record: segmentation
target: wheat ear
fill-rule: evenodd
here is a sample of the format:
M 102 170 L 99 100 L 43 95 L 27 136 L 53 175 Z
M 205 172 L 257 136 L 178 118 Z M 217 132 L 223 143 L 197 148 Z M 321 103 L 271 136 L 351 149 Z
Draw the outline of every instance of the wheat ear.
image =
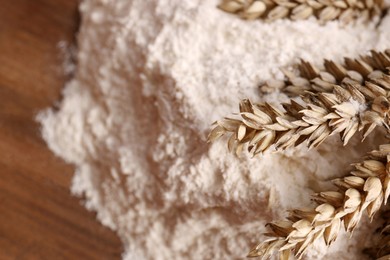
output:
M 344 22 L 349 22 L 359 17 L 363 17 L 368 19 L 378 14 L 383 7 L 383 0 L 222 0 L 218 7 L 224 11 L 231 13 L 237 14 L 244 19 L 252 19 L 263 18 L 270 21 L 282 18 L 289 18 L 293 20 L 300 20 L 309 18 L 310 16 L 314 16 L 323 22 L 338 19 Z
M 360 81 L 350 77 L 344 77 L 341 81 L 341 76 L 337 76 L 340 71 L 328 69 L 328 74 L 340 79 L 334 83 L 329 83 L 329 91 L 315 91 L 318 81 L 310 82 L 310 88 L 314 91 L 305 91 L 300 103 L 293 100 L 283 105 L 284 111 L 268 103 L 260 104 L 253 104 L 247 99 L 240 102 L 238 118 L 225 118 L 215 122 L 207 140 L 213 141 L 225 135 L 230 135 L 228 142 L 228 149 L 239 154 L 246 144 L 248 150 L 253 156 L 263 152 L 273 146 L 277 149 L 283 150 L 287 148 L 296 146 L 306 141 L 309 148 L 315 147 L 322 143 L 329 135 L 340 133 L 344 146 L 356 132 L 363 130 L 363 139 L 378 125 L 388 128 L 388 113 L 390 109 L 390 103 L 388 99 L 390 87 L 390 72 L 384 68 L 390 67 L 390 58 L 388 53 L 383 52 L 378 54 L 382 58 L 376 59 L 376 55 L 371 57 L 380 65 L 381 70 L 373 70 L 366 74 Z M 361 66 L 372 66 L 367 63 L 355 62 Z M 335 65 L 331 68 L 343 68 Z M 361 71 L 360 67 L 356 69 Z
M 277 91 L 282 91 L 291 96 L 303 95 L 306 91 L 317 92 L 332 92 L 334 84 L 339 85 L 344 82 L 355 81 L 361 84 L 368 80 L 373 80 L 380 79 L 390 65 L 390 49 L 380 52 L 372 50 L 369 55 L 362 55 L 356 59 L 344 58 L 344 62 L 342 65 L 331 60 L 324 60 L 322 69 L 318 68 L 309 62 L 301 60 L 301 63 L 294 66 L 294 71 L 283 68 L 281 70 L 285 76 L 285 80 L 269 80 L 260 86 L 260 91 L 264 93 L 269 93 Z
M 290 253 L 300 258 L 312 243 L 322 236 L 328 246 L 335 241 L 342 224 L 347 232 L 352 232 L 360 221 L 363 212 L 366 211 L 370 219 L 380 209 L 381 205 L 387 201 L 390 191 L 390 144 L 380 145 L 379 149 L 369 153 L 364 161 L 353 165 L 355 169 L 350 174 L 345 177 L 333 180 L 338 189 L 334 191 L 321 192 L 312 196 L 317 205 L 314 209 L 298 209 L 290 210 L 287 220 L 267 224 L 271 231 L 265 235 L 272 237 L 271 238 L 259 244 L 249 253 L 248 257 L 262 257 L 266 259 L 276 252 L 279 252 L 281 259 L 288 260 Z

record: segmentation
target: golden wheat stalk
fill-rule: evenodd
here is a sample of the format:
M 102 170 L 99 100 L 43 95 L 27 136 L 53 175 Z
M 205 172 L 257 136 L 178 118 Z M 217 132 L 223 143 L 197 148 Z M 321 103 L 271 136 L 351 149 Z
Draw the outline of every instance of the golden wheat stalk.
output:
M 335 241 L 343 224 L 346 232 L 352 232 L 356 227 L 359 222 L 365 210 L 371 219 L 374 215 L 388 199 L 390 192 L 390 144 L 379 146 L 379 150 L 375 150 L 369 153 L 364 161 L 360 163 L 354 164 L 354 169 L 348 176 L 332 181 L 339 188 L 335 191 L 321 192 L 313 196 L 313 200 L 316 202 L 317 206 L 311 209 L 296 209 L 289 211 L 289 215 L 286 221 L 281 221 L 267 224 L 271 231 L 265 235 L 271 238 L 259 244 L 249 253 L 248 257 L 262 257 L 266 259 L 278 251 L 281 258 L 287 260 L 290 254 L 294 254 L 298 258 L 302 256 L 311 244 L 317 239 L 322 238 L 328 246 Z
M 293 100 L 283 105 L 284 111 L 268 103 L 260 104 L 253 104 L 247 99 L 240 102 L 239 108 L 240 112 L 236 118 L 225 118 L 214 123 L 208 139 L 211 142 L 225 135 L 230 135 L 228 142 L 228 149 L 239 154 L 246 144 L 248 150 L 253 156 L 263 152 L 272 147 L 282 150 L 296 146 L 306 141 L 309 148 L 315 147 L 322 143 L 329 135 L 340 133 L 344 146 L 356 132 L 363 130 L 363 140 L 377 125 L 388 127 L 388 113 L 390 109 L 390 103 L 388 99 L 390 87 L 390 72 L 385 68 L 390 67 L 390 56 L 385 51 L 371 56 L 371 60 L 376 62 L 376 66 L 366 63 L 356 62 L 360 66 L 355 69 L 361 72 L 361 63 L 366 68 L 370 67 L 364 75 L 362 81 L 346 76 L 342 78 L 341 73 L 343 66 L 337 66 L 333 63 L 332 69 L 327 69 L 327 73 L 338 79 L 334 82 L 329 84 L 328 92 L 323 89 L 317 89 L 318 82 L 317 78 L 311 79 L 305 74 L 302 75 L 303 79 L 310 79 L 310 91 L 305 91 L 300 103 Z M 302 86 L 297 83 L 297 87 Z
M 368 19 L 378 14 L 383 7 L 383 0 L 222 0 L 218 7 L 224 11 L 230 13 L 238 14 L 242 19 L 252 19 L 263 18 L 270 21 L 282 18 L 289 18 L 293 20 L 300 20 L 309 18 L 310 16 L 314 16 L 323 22 L 338 19 L 344 22 L 348 22 L 357 18 L 362 17 Z

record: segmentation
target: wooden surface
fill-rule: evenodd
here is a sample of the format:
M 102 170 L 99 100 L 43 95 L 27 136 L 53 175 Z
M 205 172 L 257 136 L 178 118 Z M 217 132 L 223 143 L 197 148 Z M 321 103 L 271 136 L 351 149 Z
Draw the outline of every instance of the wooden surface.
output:
M 61 68 L 62 60 L 61 53 L 57 46 L 58 41 L 72 41 L 78 25 L 77 10 L 77 0 L 0 0 L 0 259 L 119 259 L 122 251 L 121 243 L 114 233 L 100 225 L 95 219 L 95 214 L 86 211 L 80 204 L 80 200 L 71 196 L 69 190 L 70 182 L 74 169 L 52 154 L 40 136 L 39 125 L 33 120 L 38 111 L 51 105 L 61 97 L 60 93 L 66 79 Z

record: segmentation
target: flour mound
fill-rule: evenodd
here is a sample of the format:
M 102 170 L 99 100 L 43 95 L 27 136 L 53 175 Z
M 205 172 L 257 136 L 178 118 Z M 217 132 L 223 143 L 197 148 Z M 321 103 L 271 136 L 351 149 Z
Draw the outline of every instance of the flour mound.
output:
M 258 88 L 259 83 L 271 78 L 282 78 L 279 67 L 290 66 L 302 58 L 319 65 L 323 58 L 341 61 L 344 56 L 354 57 L 373 48 L 380 50 L 390 46 L 390 17 L 385 17 L 378 29 L 374 23 L 342 26 L 337 22 L 331 22 L 322 27 L 316 20 L 298 21 L 281 20 L 271 23 L 260 21 L 243 21 L 216 8 L 218 1 L 174 0 L 144 1 L 84 0 L 80 7 L 83 19 L 79 39 L 78 63 L 75 77 L 64 89 L 64 98 L 58 111 L 46 110 L 38 116 L 43 128 L 43 136 L 54 153 L 76 166 L 72 187 L 73 194 L 85 196 L 85 207 L 96 212 L 98 219 L 119 234 L 126 248 L 124 259 L 231 259 L 244 258 L 252 246 L 264 239 L 265 223 L 284 216 L 288 208 L 310 205 L 310 194 L 328 186 L 327 180 L 344 173 L 350 163 L 358 160 L 363 153 L 379 144 L 372 138 L 362 145 L 356 139 L 345 149 L 337 138 L 330 138 L 319 148 L 309 152 L 303 147 L 281 153 L 267 153 L 252 160 L 245 154 L 238 159 L 227 152 L 226 142 L 222 140 L 210 145 L 205 141 L 212 122 L 237 111 L 239 99 L 250 97 L 254 101 L 266 100 L 277 104 L 288 99 L 280 92 L 261 97 Z M 343 234 L 328 252 L 321 243 L 309 251 L 309 259 L 362 259 L 359 249 L 365 245 L 358 230 L 350 241 Z

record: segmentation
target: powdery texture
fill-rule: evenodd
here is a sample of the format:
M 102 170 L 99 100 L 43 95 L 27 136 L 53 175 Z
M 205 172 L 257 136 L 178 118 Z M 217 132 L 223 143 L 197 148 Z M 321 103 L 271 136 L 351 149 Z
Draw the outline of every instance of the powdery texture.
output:
M 236 259 L 245 257 L 249 249 L 264 238 L 265 223 L 285 215 L 285 209 L 311 204 L 309 194 L 326 187 L 328 179 L 345 173 L 348 165 L 379 143 L 372 138 L 361 144 L 356 139 L 345 149 L 337 138 L 331 138 L 319 148 L 309 152 L 304 147 L 278 154 L 267 153 L 254 159 L 244 155 L 238 159 L 228 152 L 224 141 L 209 145 L 204 141 L 212 122 L 237 110 L 239 100 L 248 96 L 256 101 L 265 100 L 277 103 L 288 99 L 282 93 L 259 96 L 258 83 L 274 77 L 282 78 L 278 68 L 290 65 L 302 58 L 317 64 L 325 57 L 339 61 L 345 56 L 355 56 L 374 48 L 381 50 L 390 46 L 390 16 L 386 17 L 376 30 L 374 23 L 343 26 L 334 21 L 322 26 L 315 20 L 293 22 L 284 20 L 268 23 L 261 21 L 243 21 L 216 8 L 217 1 L 175 0 L 143 1 L 85 0 L 80 7 L 83 19 L 79 39 L 78 64 L 75 77 L 64 89 L 64 98 L 58 111 L 48 110 L 41 113 L 38 118 L 43 127 L 43 135 L 51 149 L 59 156 L 77 167 L 72 187 L 73 194 L 85 196 L 85 207 L 96 212 L 98 219 L 118 233 L 126 248 L 124 259 Z M 308 259 L 356 259 L 365 241 L 359 238 L 364 229 L 356 232 L 350 241 L 343 234 L 328 252 L 320 242 L 308 253 Z

